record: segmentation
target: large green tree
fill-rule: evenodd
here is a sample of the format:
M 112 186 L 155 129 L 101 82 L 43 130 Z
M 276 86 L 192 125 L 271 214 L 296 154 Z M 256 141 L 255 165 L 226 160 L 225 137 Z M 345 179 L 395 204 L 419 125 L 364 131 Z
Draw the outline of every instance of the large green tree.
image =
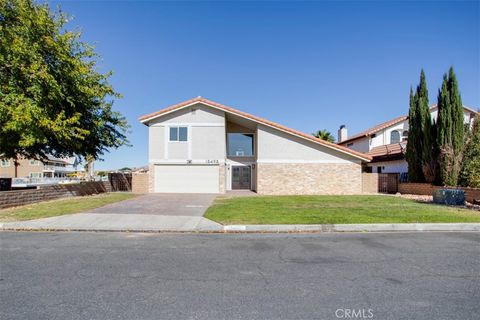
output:
M 432 122 L 429 107 L 428 92 L 425 74 L 422 68 L 420 76 L 420 82 L 416 89 L 415 94 L 411 88 L 410 91 L 409 127 L 408 143 L 406 153 L 406 158 L 409 165 L 409 179 L 413 182 L 433 182 L 435 177 L 436 165 L 436 160 L 434 153 L 432 133 L 434 133 L 432 129 Z
M 108 82 L 111 73 L 102 73 L 97 70 L 96 61 L 98 57 L 92 46 L 82 41 L 80 32 L 66 31 L 67 16 L 61 12 L 52 12 L 48 6 L 31 0 L 1 0 L 0 5 L 0 158 L 14 158 L 22 157 L 42 159 L 49 154 L 59 157 L 65 156 L 90 157 L 97 159 L 109 148 L 115 148 L 127 143 L 126 136 L 127 124 L 125 118 L 112 109 L 113 100 L 119 96 Z
M 476 116 L 473 125 L 472 129 L 468 132 L 466 142 L 465 149 L 463 157 L 462 166 L 459 179 L 459 184 L 463 186 L 480 188 L 480 116 Z
M 440 184 L 453 186 L 457 185 L 461 166 L 464 143 L 464 120 L 463 107 L 460 94 L 458 88 L 458 83 L 452 66 L 448 73 L 444 75 L 442 86 L 438 94 L 438 108 L 437 131 L 437 142 L 439 150 Z
M 335 140 L 335 139 L 331 133 L 328 130 L 324 129 L 323 130 L 319 130 L 311 134 L 314 136 L 320 139 L 330 142 L 334 142 Z

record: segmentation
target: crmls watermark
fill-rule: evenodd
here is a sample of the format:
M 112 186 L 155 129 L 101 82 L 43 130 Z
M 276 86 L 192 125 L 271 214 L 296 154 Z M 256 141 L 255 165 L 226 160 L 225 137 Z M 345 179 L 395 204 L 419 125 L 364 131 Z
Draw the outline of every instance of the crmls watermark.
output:
M 374 317 L 373 310 L 371 309 L 356 309 L 344 308 L 340 308 L 335 311 L 335 314 L 336 318 L 341 319 L 371 319 Z

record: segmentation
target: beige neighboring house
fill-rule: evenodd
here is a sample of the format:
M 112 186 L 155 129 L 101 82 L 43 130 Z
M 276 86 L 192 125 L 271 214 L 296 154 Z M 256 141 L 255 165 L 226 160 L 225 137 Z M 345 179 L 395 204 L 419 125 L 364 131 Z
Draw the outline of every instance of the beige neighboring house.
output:
M 18 160 L 19 165 L 17 167 L 17 174 L 15 177 L 15 167 L 13 159 L 8 159 L 0 160 L 0 177 L 15 178 L 64 178 L 70 173 L 75 172 L 75 158 L 56 158 L 49 155 L 48 160 L 42 162 L 42 161 L 30 159 L 22 159 Z
M 408 138 L 409 127 L 408 122 L 408 116 L 402 116 L 377 125 L 362 132 L 349 137 L 346 126 L 341 126 L 338 133 L 338 144 L 356 151 L 364 153 L 372 157 L 372 161 L 367 164 L 366 172 L 383 173 L 397 173 L 404 174 L 408 173 L 408 165 L 405 159 L 406 146 Z M 468 107 L 464 107 L 464 123 L 472 126 L 475 115 L 479 113 L 473 109 Z M 436 120 L 438 115 L 438 107 L 434 105 L 430 108 L 432 120 Z
M 229 190 L 251 190 L 261 194 L 358 194 L 362 192 L 362 164 L 370 161 L 370 156 L 341 146 L 318 139 L 312 136 L 201 97 L 193 99 L 141 117 L 138 119 L 149 128 L 149 192 L 172 193 L 223 193 Z

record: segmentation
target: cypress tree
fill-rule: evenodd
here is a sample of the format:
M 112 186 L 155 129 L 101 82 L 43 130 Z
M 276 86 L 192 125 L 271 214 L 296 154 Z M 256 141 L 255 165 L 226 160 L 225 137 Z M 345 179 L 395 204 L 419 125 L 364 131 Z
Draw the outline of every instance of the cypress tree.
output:
M 435 162 L 433 158 L 432 133 L 432 125 L 428 99 L 428 93 L 425 74 L 422 68 L 420 78 L 420 82 L 414 94 L 412 89 L 410 89 L 409 129 L 408 141 L 406 155 L 409 171 L 409 178 L 411 182 L 422 182 L 426 181 L 431 182 L 434 180 Z
M 430 183 L 434 181 L 435 175 L 436 160 L 433 154 L 432 131 L 432 123 L 429 105 L 428 92 L 424 70 L 422 68 L 420 78 L 420 83 L 416 90 L 417 99 L 416 99 L 418 114 L 418 124 L 420 128 L 421 149 L 419 150 L 421 159 L 421 166 L 424 179 Z
M 463 107 L 456 77 L 452 66 L 447 74 L 444 75 L 442 86 L 438 95 L 438 103 L 437 142 L 439 150 L 440 184 L 453 186 L 457 185 L 458 181 L 464 144 L 464 122 Z
M 410 88 L 409 119 L 409 131 L 407 147 L 406 152 L 406 158 L 408 165 L 408 174 L 410 182 L 423 182 L 424 179 L 421 165 L 420 156 L 422 148 L 421 125 L 420 127 L 418 121 L 419 117 L 418 112 L 417 94 L 414 95 L 412 88 Z
M 480 188 L 480 116 L 476 116 L 474 120 L 473 126 L 471 131 L 469 131 L 468 138 L 465 147 L 465 151 L 462 163 L 462 167 L 459 180 L 459 184 L 466 187 L 473 187 Z

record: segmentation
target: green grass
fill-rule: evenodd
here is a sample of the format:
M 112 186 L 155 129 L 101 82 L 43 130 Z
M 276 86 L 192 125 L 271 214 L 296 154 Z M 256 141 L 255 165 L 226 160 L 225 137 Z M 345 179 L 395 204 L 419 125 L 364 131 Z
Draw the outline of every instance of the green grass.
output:
M 227 198 L 218 198 L 212 206 L 206 212 L 205 217 L 223 224 L 338 224 L 361 223 L 419 223 L 442 222 L 446 223 L 461 222 L 480 222 L 480 212 L 471 210 L 417 202 L 413 200 L 390 196 L 361 196 L 266 196 Z
M 103 194 L 90 196 L 76 197 L 49 201 L 18 207 L 0 210 L 0 221 L 9 221 L 28 220 L 49 217 L 81 212 L 103 206 L 109 204 L 129 199 L 135 197 L 135 194 L 127 193 L 107 193 Z

